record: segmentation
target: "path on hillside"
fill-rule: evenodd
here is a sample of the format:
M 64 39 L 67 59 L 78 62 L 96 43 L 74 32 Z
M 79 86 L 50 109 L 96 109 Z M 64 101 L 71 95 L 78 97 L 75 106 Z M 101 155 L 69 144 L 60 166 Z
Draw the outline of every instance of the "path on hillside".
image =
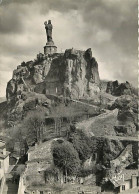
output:
M 100 123 L 102 119 L 108 119 L 109 117 L 114 115 L 115 117 L 118 113 L 118 109 L 110 110 L 106 110 L 106 109 L 104 110 L 105 112 L 97 116 L 89 118 L 90 119 L 84 120 L 82 121 L 77 123 L 76 126 L 78 128 L 85 129 L 85 131 L 91 132 L 93 135 L 93 131 L 91 131 L 91 126 L 96 122 Z M 122 136 L 110 135 L 95 135 L 94 133 L 94 136 L 98 137 L 102 137 L 111 139 L 116 140 L 121 140 L 134 141 L 138 141 L 139 143 L 139 137 L 133 137 L 129 136 L 129 137 Z M 49 97 L 51 96 L 57 98 L 66 100 L 81 104 L 87 106 L 97 109 L 98 109 L 98 106 L 97 106 L 87 103 L 77 100 L 68 98 L 69 97 L 65 97 L 53 95 L 49 95 Z
M 95 108 L 99 109 L 97 108 L 99 107 L 88 103 L 83 102 L 78 100 L 72 99 L 68 97 L 58 96 L 54 95 L 50 94 L 52 95 L 47 95 L 45 96 L 49 98 L 50 97 L 54 97 L 58 99 L 63 99 L 69 101 L 75 102 L 81 104 Z
M 76 127 L 79 128 L 85 128 L 86 130 L 90 130 L 90 128 L 93 123 L 98 121 L 98 122 L 102 119 L 106 119 L 110 116 L 113 115 L 117 115 L 118 113 L 118 109 L 116 109 L 112 111 L 108 110 L 105 110 L 105 113 L 99 115 L 94 117 L 92 117 L 86 120 L 84 120 L 76 124 Z
M 118 140 L 134 141 L 136 142 L 138 141 L 139 143 L 139 134 L 137 137 L 127 136 L 128 137 L 124 136 L 119 136 L 106 134 L 104 135 L 100 135 L 102 134 L 98 135 L 94 134 L 93 130 L 90 129 L 92 129 L 92 125 L 96 122 L 96 123 L 99 122 L 97 123 L 101 122 L 102 119 L 106 119 L 106 120 L 112 115 L 116 115 L 118 113 L 118 109 L 116 109 L 112 111 L 108 110 L 105 110 L 106 112 L 97 116 L 90 118 L 86 120 L 84 120 L 76 124 L 76 127 L 80 129 L 83 129 L 88 132 L 92 132 L 94 135 L 94 136 L 98 137 L 109 138 L 107 139 Z M 101 130 L 103 130 L 102 128 Z
M 107 138 L 114 140 L 120 140 L 133 141 L 137 142 L 138 141 L 139 143 L 139 137 L 135 137 L 129 136 L 128 137 L 122 136 L 112 136 L 106 135 L 102 137 Z
M 88 106 L 95 108 L 97 108 L 99 107 L 88 103 L 83 102 L 78 100 L 70 99 L 71 101 L 82 104 Z

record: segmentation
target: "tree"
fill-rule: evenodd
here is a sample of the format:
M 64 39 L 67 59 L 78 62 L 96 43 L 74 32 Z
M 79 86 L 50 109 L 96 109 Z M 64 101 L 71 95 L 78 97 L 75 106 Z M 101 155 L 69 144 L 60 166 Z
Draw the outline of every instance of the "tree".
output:
M 80 166 L 80 162 L 79 157 L 77 152 L 74 148 L 72 144 L 66 141 L 60 140 L 58 140 L 54 142 L 53 149 L 53 153 L 54 163 L 59 169 L 63 171 L 63 173 L 65 176 L 67 182 L 67 176 L 70 175 L 76 175 Z
M 28 148 L 26 140 L 24 136 L 24 134 L 23 129 L 21 124 L 19 124 L 15 126 L 10 128 L 7 132 L 7 136 L 9 136 L 10 137 L 7 142 L 6 145 L 7 143 L 7 147 L 10 152 L 13 152 L 14 150 L 15 143 L 17 143 L 18 141 L 19 145 L 19 152 L 20 150 L 19 154 L 21 154 L 21 150 L 27 151 Z
M 26 136 L 27 141 L 31 143 L 31 144 L 35 144 L 33 143 L 38 142 L 42 140 L 43 133 L 43 129 L 44 125 L 45 116 L 44 112 L 40 112 L 34 111 L 35 112 L 31 111 L 33 112 L 29 112 L 23 122 L 24 135 Z
M 74 117 L 73 114 L 75 112 L 75 108 L 71 107 L 64 106 L 66 105 L 62 103 L 57 106 L 55 106 L 51 107 L 51 112 L 49 116 L 49 117 L 54 119 L 55 127 L 55 133 L 60 136 L 61 135 L 61 131 L 63 119 L 65 116 L 70 124 L 71 123 Z
M 68 141 L 72 143 L 74 148 L 76 149 L 79 155 L 80 160 L 83 162 L 91 156 L 92 150 L 92 145 L 93 145 L 90 137 L 87 136 L 83 131 L 78 129 L 78 130 L 72 126 L 71 125 L 70 130 L 68 134 Z

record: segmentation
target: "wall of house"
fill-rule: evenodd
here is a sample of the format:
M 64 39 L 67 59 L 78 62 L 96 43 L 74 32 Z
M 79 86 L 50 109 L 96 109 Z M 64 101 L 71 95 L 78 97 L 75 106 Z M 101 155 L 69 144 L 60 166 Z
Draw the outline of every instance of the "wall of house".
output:
M 18 190 L 18 194 L 24 194 L 25 188 L 24 179 L 24 175 L 23 173 L 20 177 Z
M 9 165 L 9 156 L 8 156 L 4 159 L 1 158 L 0 161 L 0 180 L 4 175 L 4 173 L 8 171 Z M 4 145 L 1 149 L 2 149 L 2 154 L 6 155 L 7 153 L 6 154 L 6 149 Z
M 40 171 L 42 171 L 43 168 L 45 168 L 45 169 L 50 167 L 51 165 L 52 164 L 46 161 L 48 160 L 44 161 L 46 160 L 43 161 L 33 162 L 27 164 L 27 173 L 30 174 L 34 174 Z
M 4 175 L 3 160 L 0 159 L 1 166 L 0 167 L 0 178 L 1 180 Z
M 5 172 L 7 172 L 9 167 L 9 156 L 7 156 L 4 160 L 4 168 Z
M 71 188 L 73 187 L 65 189 L 62 191 L 61 190 L 60 194 L 77 194 L 83 191 L 84 191 L 84 194 L 95 194 L 100 193 L 100 188 L 98 187 L 93 187 L 93 189 L 91 185 L 91 187 L 89 186 L 84 187 L 85 186 L 81 187 Z M 47 187 L 47 192 L 46 190 L 42 192 L 44 193 L 42 194 L 58 194 L 59 192 L 51 190 L 50 188 L 50 191 Z M 33 191 L 27 191 L 27 193 L 32 194 L 41 194 L 40 191 L 42 190 L 33 190 L 35 191 L 31 190 Z
M 8 171 L 9 165 L 9 156 L 8 156 L 4 159 L 0 159 L 1 166 L 0 167 L 0 180 L 4 175 L 4 173 Z
M 137 176 L 134 176 L 133 174 L 132 179 L 132 188 L 138 187 L 137 186 Z
M 50 161 L 54 160 L 52 159 L 51 148 L 51 140 L 48 144 L 48 142 L 46 143 L 40 144 L 42 145 L 37 145 L 36 143 L 35 148 L 35 149 L 29 153 L 29 155 L 28 160 L 31 161 L 36 160 L 40 160 L 45 158 Z
M 124 192 L 123 191 L 131 189 L 131 180 L 128 180 L 124 182 L 120 187 L 120 192 Z M 126 186 L 125 187 L 125 190 L 122 190 L 122 185 Z

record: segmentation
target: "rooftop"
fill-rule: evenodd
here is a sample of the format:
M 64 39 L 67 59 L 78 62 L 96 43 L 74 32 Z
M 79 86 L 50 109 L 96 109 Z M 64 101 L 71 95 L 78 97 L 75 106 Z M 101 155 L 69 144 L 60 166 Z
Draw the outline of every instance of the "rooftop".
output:
M 131 169 L 133 170 L 126 170 L 126 168 L 123 172 L 124 176 L 124 179 L 127 180 L 131 179 L 131 176 L 139 176 L 139 172 L 137 168 L 137 170 Z
M 6 152 L 5 156 L 3 153 L 0 153 L 0 159 L 4 159 L 11 153 L 7 151 Z
M 38 161 L 42 162 L 41 161 L 43 162 L 44 160 L 48 162 L 48 164 L 51 160 L 52 162 L 52 146 L 53 142 L 57 140 L 57 138 L 53 139 L 52 139 L 48 141 L 46 141 L 42 143 L 37 144 L 29 149 L 28 152 L 29 156 L 28 158 L 28 162 L 26 163 L 33 163 Z
M 139 178 L 139 174 L 138 169 L 134 170 L 135 169 L 129 170 L 126 169 L 124 170 L 118 175 L 116 175 L 116 173 L 114 177 L 116 178 L 109 178 L 109 179 L 113 184 L 116 188 L 117 187 L 123 184 L 125 182 L 123 181 L 131 180 L 132 176 L 138 176 Z

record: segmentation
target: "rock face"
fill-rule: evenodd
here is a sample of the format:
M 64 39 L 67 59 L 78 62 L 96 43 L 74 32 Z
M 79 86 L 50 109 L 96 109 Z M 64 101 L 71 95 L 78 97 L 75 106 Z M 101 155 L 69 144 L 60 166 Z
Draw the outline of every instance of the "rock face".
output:
M 132 91 L 132 88 L 129 82 L 126 81 L 126 83 L 123 83 L 119 84 L 117 80 L 115 81 L 110 81 L 107 83 L 107 87 L 106 92 L 116 96 L 120 96 L 126 94 L 131 95 Z
M 10 103 L 9 106 L 7 114 L 8 126 L 10 127 L 16 124 L 16 121 L 19 121 L 23 119 L 29 111 L 33 111 L 40 107 L 45 108 L 46 115 L 47 114 L 49 114 L 49 108 L 51 104 L 51 101 L 43 94 L 38 94 L 34 92 L 23 92 L 18 100 L 16 97 L 15 102 L 12 107 Z M 19 98 L 19 95 L 18 96 Z
M 138 97 L 135 95 L 123 95 L 119 97 L 117 97 L 117 98 L 114 102 L 109 108 L 112 110 L 116 108 L 118 109 L 117 122 L 115 126 L 114 125 L 114 129 L 115 131 L 117 136 L 131 136 L 135 137 L 137 136 L 138 126 Z
M 133 158 L 132 149 L 132 145 L 130 144 L 126 146 L 126 147 L 120 154 L 117 158 L 111 161 L 110 160 L 111 167 L 114 171 L 114 169 L 117 170 L 124 169 L 126 167 L 132 163 L 133 163 Z
M 135 127 L 134 123 L 131 123 L 127 125 L 121 125 L 115 126 L 116 135 L 119 136 L 136 136 L 136 125 Z
M 116 99 L 114 103 L 111 107 L 111 109 L 119 108 L 118 109 L 118 117 L 117 115 L 118 123 L 116 127 L 115 125 L 115 130 L 117 134 L 118 135 L 123 134 L 125 136 L 135 136 L 137 135 L 138 125 L 138 97 L 135 96 L 123 95 Z
M 85 96 L 91 96 L 95 93 L 99 92 L 99 85 L 100 81 L 99 77 L 97 61 L 92 57 L 92 53 L 90 48 L 85 51 L 76 50 L 72 49 L 67 49 L 64 54 L 60 54 L 56 53 L 51 55 L 45 55 L 41 54 L 41 53 L 37 55 L 37 59 L 34 61 L 30 61 L 26 63 L 24 62 L 16 68 L 13 73 L 13 78 L 8 82 L 6 92 L 6 96 L 8 100 L 12 99 L 15 96 L 20 95 L 24 91 L 34 91 L 37 93 L 49 94 L 54 95 L 63 95 L 68 97 L 77 98 Z
M 124 148 L 121 142 L 117 140 L 115 140 L 105 139 L 103 146 L 103 164 L 108 167 L 110 166 L 110 161 L 113 160 L 118 157 L 118 156 Z

